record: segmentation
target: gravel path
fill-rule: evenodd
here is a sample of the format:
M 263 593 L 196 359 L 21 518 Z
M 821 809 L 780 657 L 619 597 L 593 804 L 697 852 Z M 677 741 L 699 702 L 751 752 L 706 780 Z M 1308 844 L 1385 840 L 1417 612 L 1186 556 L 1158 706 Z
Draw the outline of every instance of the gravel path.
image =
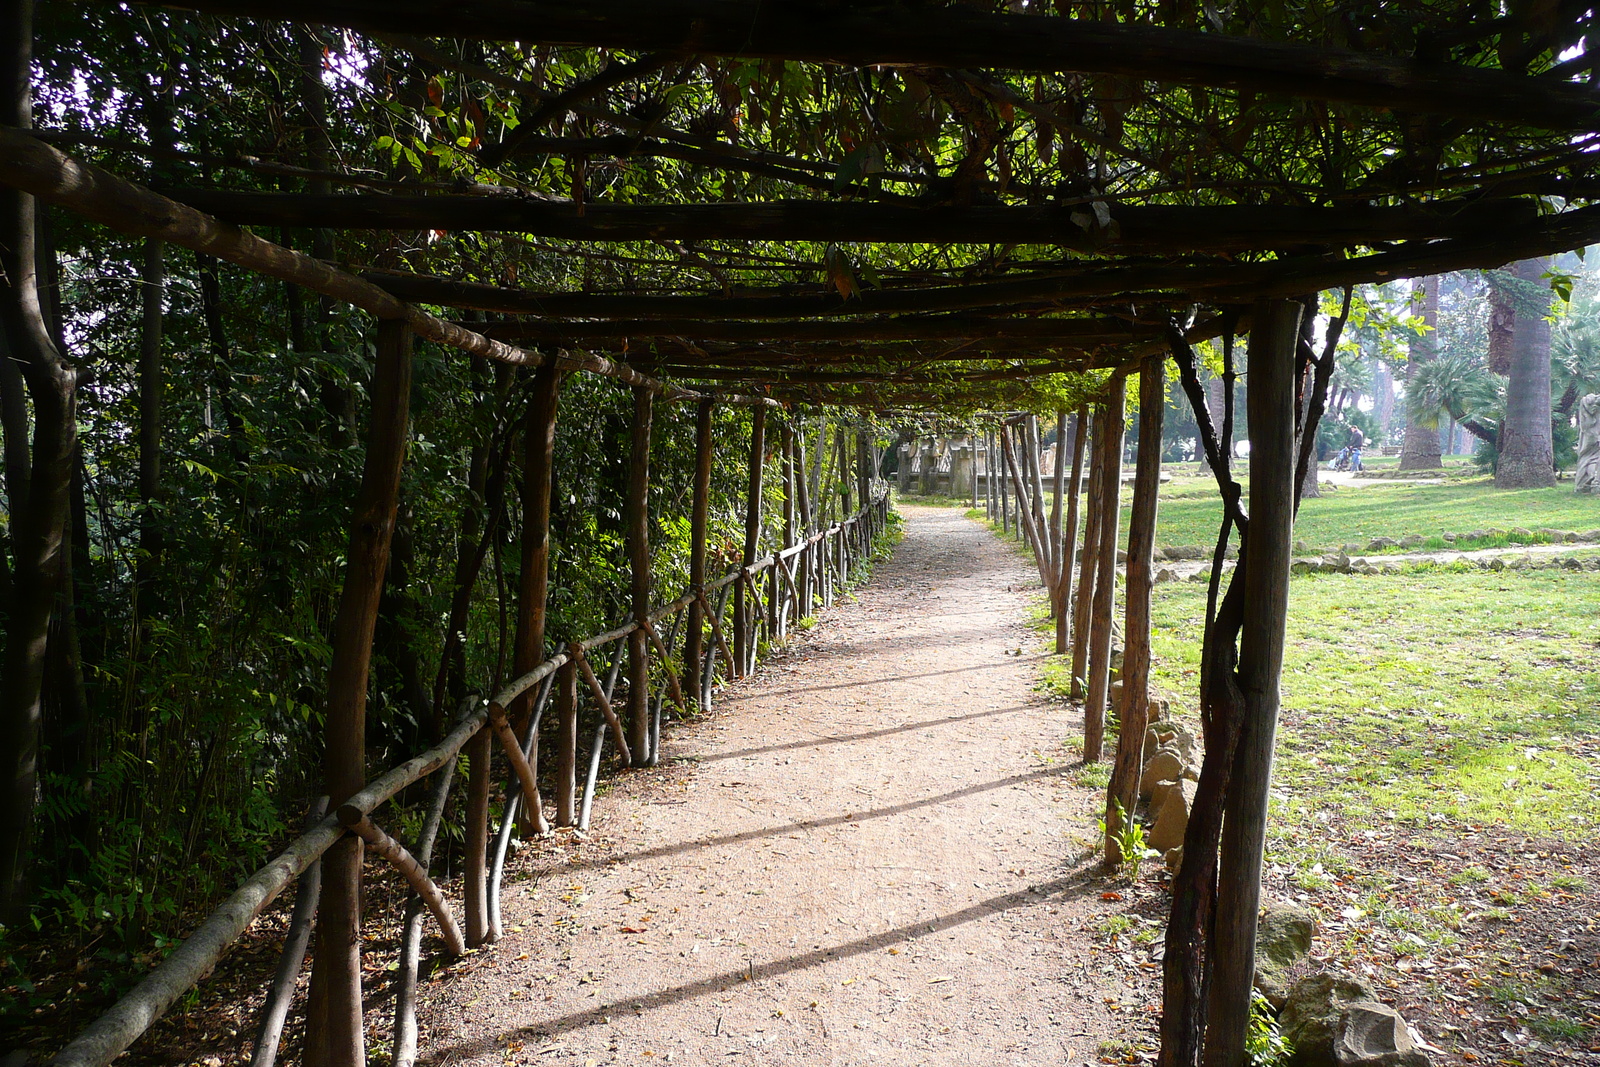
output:
M 1033 691 L 1039 637 L 1022 623 L 1033 588 L 1024 562 L 957 510 L 903 506 L 907 539 L 858 596 L 821 615 L 818 626 L 722 695 L 713 714 L 669 731 L 661 770 L 627 773 L 597 804 L 596 826 L 586 841 L 564 834 L 524 854 L 507 896 L 507 937 L 425 988 L 423 1047 L 431 1063 L 709 1063 L 1075 1065 L 1094 1060 L 1102 1040 L 1130 1032 L 1141 1014 L 1116 1002 L 1145 1000 L 1113 968 L 1091 965 L 1089 929 L 1107 907 L 1089 844 L 1096 796 L 1072 783 L 1073 750 L 1063 746 L 1081 727 L 1074 709 L 1047 702 Z

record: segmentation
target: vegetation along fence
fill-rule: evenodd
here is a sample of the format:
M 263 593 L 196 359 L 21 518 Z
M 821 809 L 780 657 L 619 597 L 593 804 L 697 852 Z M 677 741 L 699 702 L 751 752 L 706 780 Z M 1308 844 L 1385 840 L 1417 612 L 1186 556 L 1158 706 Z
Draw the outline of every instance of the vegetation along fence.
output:
M 842 588 L 861 576 L 889 522 L 889 494 L 880 488 L 855 514 L 805 537 L 796 534 L 805 509 L 803 460 L 787 424 L 783 431 L 785 548 L 744 563 L 712 582 L 696 581 L 672 602 L 648 608 L 607 632 L 568 644 L 485 699 L 468 698 L 444 740 L 374 779 L 329 813 L 323 797 L 312 812 L 312 825 L 234 891 L 158 968 L 54 1057 L 56 1067 L 106 1065 L 157 1021 L 171 1004 L 200 982 L 269 904 L 298 877 L 299 891 L 276 977 L 268 995 L 252 1064 L 273 1063 L 317 910 L 321 857 L 342 840 L 357 838 L 402 875 L 412 888 L 396 983 L 394 1063 L 407 1065 L 416 1059 L 415 993 L 425 911 L 435 918 L 448 955 L 499 938 L 501 877 L 521 805 L 526 804 L 536 833 L 547 833 L 551 824 L 587 829 L 608 734 L 620 766 L 655 766 L 666 703 L 710 709 L 720 661 L 728 678 L 752 672 L 761 643 L 783 639 L 795 622 L 830 604 Z M 463 907 L 468 934 L 464 935 L 447 898 L 428 871 L 429 860 L 462 751 L 491 732 L 511 768 L 498 835 L 487 850 L 488 804 L 468 802 L 468 864 Z M 372 821 L 372 812 L 403 790 L 438 771 L 414 855 Z M 558 720 L 553 818 L 539 790 L 538 757 L 541 719 L 553 701 Z M 755 419 L 746 555 L 753 556 L 760 528 L 763 419 Z M 694 567 L 705 566 L 704 524 L 711 452 L 701 450 L 695 501 Z M 594 733 L 580 791 L 578 774 L 582 694 L 588 694 Z M 612 700 L 625 664 L 630 672 L 626 703 L 620 715 Z M 862 439 L 859 485 L 870 492 L 869 444 Z M 513 725 L 513 709 L 531 700 L 531 711 L 520 730 Z M 702 401 L 701 429 L 708 429 L 710 401 Z

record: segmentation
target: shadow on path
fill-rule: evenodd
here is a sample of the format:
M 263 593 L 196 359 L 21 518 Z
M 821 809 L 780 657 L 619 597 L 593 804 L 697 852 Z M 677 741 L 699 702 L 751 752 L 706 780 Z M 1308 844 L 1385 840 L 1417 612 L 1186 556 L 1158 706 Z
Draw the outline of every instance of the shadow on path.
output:
M 875 686 L 890 682 L 909 681 L 985 670 L 1010 669 L 1016 664 L 1045 662 L 1053 657 L 1043 654 L 1028 656 L 1012 657 L 1008 662 L 974 665 L 916 674 L 864 678 L 858 681 L 837 683 L 815 686 L 784 689 L 786 695 Z M 735 695 L 719 700 L 723 706 L 736 704 L 747 697 Z
M 867 740 L 963 722 L 1023 712 L 1037 712 L 1036 705 L 1018 705 L 1010 707 L 909 723 L 883 729 L 848 735 L 823 735 L 813 738 L 729 752 L 689 757 L 687 763 L 710 763 L 776 752 L 787 751 Z
M 496 1038 L 482 1038 L 441 1049 L 436 1055 L 439 1062 L 480 1056 L 519 1038 L 550 1037 L 599 1024 L 609 1024 L 611 1017 L 630 1012 L 636 1015 L 747 983 L 780 977 L 834 960 L 870 953 L 980 919 L 1053 898 L 1063 900 L 1093 892 L 1093 871 L 1086 871 L 989 898 L 944 915 L 912 922 L 865 938 L 762 963 L 752 962 L 743 970 L 729 971 L 659 991 L 609 1001 L 587 1010 L 537 1022 L 505 1032 Z
M 814 830 L 890 816 L 1040 779 L 1065 774 L 1067 769 L 1060 764 L 1038 770 L 972 785 L 956 790 L 877 809 L 855 810 L 831 817 L 800 821 L 728 835 L 708 837 L 632 852 L 583 859 L 563 866 L 562 871 L 608 866 L 675 855 L 700 849 L 718 847 L 797 832 Z

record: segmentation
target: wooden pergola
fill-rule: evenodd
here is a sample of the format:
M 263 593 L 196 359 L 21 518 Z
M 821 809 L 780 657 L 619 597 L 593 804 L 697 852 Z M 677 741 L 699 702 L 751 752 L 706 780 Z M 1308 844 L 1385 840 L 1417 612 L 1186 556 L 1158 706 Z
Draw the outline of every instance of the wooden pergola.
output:
M 759 501 L 766 420 L 779 421 L 789 494 L 794 493 L 788 406 L 1059 412 L 1060 441 L 1073 440 L 1070 486 L 1089 471 L 1089 496 L 1066 493 L 1066 515 L 1043 516 L 1045 476 L 1018 438 L 1039 432 L 1024 419 L 988 418 L 1059 621 L 1059 647 L 1086 681 L 1087 758 L 1099 758 L 1107 695 L 1125 388 L 1136 377 L 1142 428 L 1128 566 L 1128 692 L 1142 695 L 1164 364 L 1173 359 L 1224 499 L 1200 684 L 1206 753 L 1166 939 L 1162 1064 L 1243 1064 L 1265 820 L 1283 650 L 1291 531 L 1342 315 L 1317 336 L 1318 293 L 1552 254 L 1600 241 L 1594 158 L 1600 107 L 1584 42 L 1593 13 L 1583 4 L 1330 9 L 1293 26 L 1174 4 L 913 6 L 743 0 L 491 0 L 442 6 L 407 0 L 192 0 L 164 5 L 176 14 L 301 21 L 353 32 L 414 65 L 516 102 L 528 119 L 475 146 L 472 177 L 379 179 L 319 153 L 305 164 L 221 163 L 294 187 L 276 192 L 118 175 L 75 159 L 72 133 L 31 128 L 26 14 L 7 15 L 0 185 L 9 187 L 5 270 L 22 299 L 9 302 L 7 333 L 37 397 L 71 398 L 70 369 L 29 308 L 31 196 L 121 232 L 192 249 L 362 309 L 380 322 L 371 434 L 328 688 L 327 788 L 333 813 L 249 885 L 220 923 L 63 1054 L 58 1064 L 105 1064 L 187 989 L 259 910 L 321 855 L 321 903 L 308 1064 L 362 1062 L 356 901 L 363 845 L 411 861 L 368 817 L 377 803 L 466 750 L 474 762 L 466 945 L 492 937 L 495 908 L 484 863 L 491 737 L 498 737 L 535 811 L 539 795 L 523 737 L 540 687 L 571 733 L 579 684 L 593 695 L 632 763 L 655 759 L 650 662 L 667 658 L 657 623 L 682 618 L 692 676 L 671 681 L 702 700 L 715 656 L 739 673 L 753 666 L 755 626 L 774 625 L 867 551 L 882 516 L 864 443 L 858 448 L 857 516 L 806 539 L 765 560 L 750 534 L 739 571 L 709 582 L 703 556 L 682 601 L 651 605 L 644 510 L 652 404 L 687 400 L 701 406 L 699 451 L 709 457 L 711 404 L 754 406 L 750 500 Z M 360 771 L 367 668 L 405 444 L 411 338 L 538 370 L 527 470 L 545 472 L 545 511 L 561 374 L 580 372 L 612 379 L 634 392 L 634 479 L 628 501 L 633 617 L 596 644 L 628 643 L 603 684 L 579 647 L 545 648 L 540 537 L 526 568 L 515 685 L 466 717 L 442 746 L 370 783 Z M 839 141 L 769 145 L 750 127 L 678 128 L 666 102 L 701 90 L 712 61 L 816 72 L 813 104 L 888 108 L 909 85 L 961 142 L 919 168 L 890 140 L 884 158 L 838 154 Z M 306 229 L 487 236 L 484 247 L 519 247 L 601 249 L 647 282 L 589 289 L 524 286 L 491 255 L 475 271 L 430 252 L 350 262 L 264 238 Z M 1203 399 L 1196 344 L 1217 340 L 1231 378 L 1233 337 L 1249 331 L 1249 489 L 1229 474 L 1232 410 L 1215 426 Z M 605 199 L 582 178 L 595 161 L 675 161 L 727 179 L 723 199 Z M 749 264 L 742 248 L 810 281 L 667 283 L 672 263 Z M 1132 797 L 1144 723 L 1125 705 L 1111 797 Z M 586 73 L 554 87 L 528 73 L 533 51 L 570 50 Z M 557 198 L 520 179 L 546 160 L 569 160 L 572 194 Z M 942 249 L 916 267 L 866 279 L 880 249 Z M 626 658 L 631 706 L 612 712 L 608 695 Z M 1224 590 L 1220 560 L 1236 534 L 1240 567 Z M 576 819 L 571 785 L 559 797 L 559 820 Z M 47 552 L 31 587 L 49 593 Z M 1016 143 L 1038 144 L 1024 173 Z M 427 897 L 426 848 L 415 881 Z

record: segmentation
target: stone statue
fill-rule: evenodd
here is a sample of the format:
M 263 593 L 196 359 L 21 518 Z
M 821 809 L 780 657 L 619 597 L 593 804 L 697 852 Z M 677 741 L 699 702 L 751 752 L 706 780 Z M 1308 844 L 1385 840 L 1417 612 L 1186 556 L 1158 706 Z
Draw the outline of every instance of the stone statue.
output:
M 1576 477 L 1576 493 L 1600 494 L 1600 393 L 1592 393 L 1583 397 L 1578 406 L 1578 431 Z

